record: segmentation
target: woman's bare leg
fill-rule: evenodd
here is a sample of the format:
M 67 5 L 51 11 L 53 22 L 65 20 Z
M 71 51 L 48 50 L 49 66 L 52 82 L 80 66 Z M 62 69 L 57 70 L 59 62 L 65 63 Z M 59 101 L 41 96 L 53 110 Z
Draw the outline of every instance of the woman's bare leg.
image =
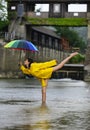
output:
M 79 53 L 75 52 L 73 53 L 65 59 L 59 64 L 57 66 L 53 67 L 53 71 L 56 71 L 62 68 L 64 65 L 66 63 L 73 57 Z
M 46 103 L 46 90 L 48 83 L 48 79 L 45 79 L 46 85 L 45 87 L 42 87 L 42 103 Z

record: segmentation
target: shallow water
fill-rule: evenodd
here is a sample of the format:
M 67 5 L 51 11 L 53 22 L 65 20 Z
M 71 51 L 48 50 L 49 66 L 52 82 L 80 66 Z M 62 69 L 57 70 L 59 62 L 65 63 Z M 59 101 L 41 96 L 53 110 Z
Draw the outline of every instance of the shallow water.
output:
M 1 78 L 0 83 L 0 130 L 90 130 L 90 84 L 83 81 L 80 81 L 68 79 L 60 79 L 62 80 L 54 79 L 50 80 L 49 83 L 47 90 L 47 101 L 46 105 L 42 105 L 41 100 L 41 87 L 39 83 L 36 79 L 12 79 L 2 80 Z

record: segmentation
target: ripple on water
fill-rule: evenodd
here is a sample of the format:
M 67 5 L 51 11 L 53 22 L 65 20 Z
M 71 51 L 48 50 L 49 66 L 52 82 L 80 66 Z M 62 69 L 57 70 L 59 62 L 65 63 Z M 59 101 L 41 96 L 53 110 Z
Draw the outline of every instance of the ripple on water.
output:
M 37 80 L 32 79 L 34 80 L 2 80 L 0 83 L 0 129 L 3 130 L 89 130 L 90 126 L 90 109 L 89 111 L 90 105 L 90 84 L 82 81 L 78 81 L 69 79 L 57 80 L 50 80 L 49 83 L 47 90 L 47 102 L 46 106 L 42 106 L 41 101 L 41 89 L 40 85 L 37 81 Z

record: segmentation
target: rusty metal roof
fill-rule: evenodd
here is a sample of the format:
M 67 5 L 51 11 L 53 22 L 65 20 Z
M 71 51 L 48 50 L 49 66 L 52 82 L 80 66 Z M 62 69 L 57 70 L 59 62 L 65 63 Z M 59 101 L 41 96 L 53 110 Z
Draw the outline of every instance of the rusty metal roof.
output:
M 50 29 L 49 27 L 47 28 L 48 27 L 39 26 L 35 26 L 31 28 L 41 33 L 52 36 L 52 37 L 56 37 L 56 38 L 60 39 L 60 36 L 57 35 L 54 30 Z

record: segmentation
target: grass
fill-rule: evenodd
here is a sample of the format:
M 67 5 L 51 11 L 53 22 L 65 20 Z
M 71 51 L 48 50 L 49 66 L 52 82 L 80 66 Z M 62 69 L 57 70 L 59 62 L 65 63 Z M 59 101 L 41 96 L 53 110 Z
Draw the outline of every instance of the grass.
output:
M 88 22 L 86 18 L 27 18 L 27 22 L 32 25 L 53 25 L 66 26 L 87 26 L 88 24 Z

